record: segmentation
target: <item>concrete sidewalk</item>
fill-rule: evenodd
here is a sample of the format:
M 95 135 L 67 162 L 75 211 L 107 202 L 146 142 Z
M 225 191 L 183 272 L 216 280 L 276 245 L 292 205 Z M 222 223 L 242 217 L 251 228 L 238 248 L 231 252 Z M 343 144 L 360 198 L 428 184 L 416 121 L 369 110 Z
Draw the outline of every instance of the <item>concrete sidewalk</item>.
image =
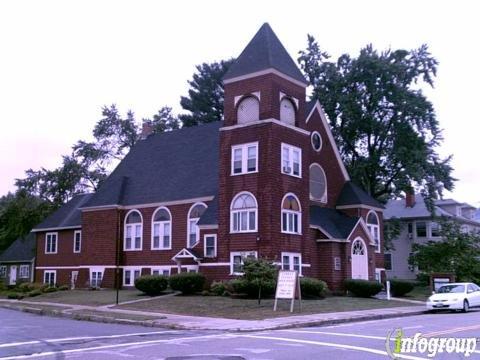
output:
M 64 317 L 82 320 L 105 322 L 140 325 L 144 326 L 191 330 L 219 330 L 241 332 L 281 329 L 312 326 L 323 326 L 342 323 L 419 315 L 425 312 L 425 306 L 416 306 L 400 307 L 354 311 L 289 316 L 259 320 L 240 320 L 220 318 L 190 316 L 121 309 L 115 309 L 103 306 L 97 307 L 78 305 L 68 305 L 48 302 L 39 302 L 12 300 L 0 300 L 0 307 L 45 315 Z

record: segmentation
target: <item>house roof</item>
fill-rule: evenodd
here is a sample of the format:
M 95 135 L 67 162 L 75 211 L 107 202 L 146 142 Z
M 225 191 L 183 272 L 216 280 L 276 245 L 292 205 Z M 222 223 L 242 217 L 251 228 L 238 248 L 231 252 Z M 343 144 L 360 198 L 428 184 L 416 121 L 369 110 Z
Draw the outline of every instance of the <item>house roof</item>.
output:
M 217 195 L 208 205 L 208 207 L 203 214 L 197 223 L 199 225 L 217 225 L 218 223 L 218 202 Z
M 87 203 L 83 207 L 94 207 L 110 205 L 135 205 L 197 198 L 214 195 L 218 192 L 219 129 L 224 122 L 219 121 L 211 123 L 158 134 L 153 134 L 137 143 Z
M 222 80 L 226 80 L 272 68 L 308 86 L 308 82 L 303 75 L 268 23 L 264 23 L 234 63 L 230 67 Z
M 351 217 L 346 215 L 341 212 L 334 209 L 315 206 L 310 206 L 310 225 L 319 226 L 329 234 L 333 239 L 347 239 L 353 229 L 356 225 L 359 219 L 358 217 Z
M 338 206 L 353 205 L 357 205 L 361 204 L 383 209 L 385 205 L 383 205 L 372 197 L 361 188 L 357 185 L 350 181 L 349 181 L 344 184 L 336 205 Z
M 427 207 L 423 198 L 419 193 L 415 197 L 415 205 L 412 207 L 407 207 L 405 204 L 405 199 L 392 199 L 387 202 L 384 213 L 384 219 L 388 220 L 394 218 L 420 218 L 431 217 L 431 213 Z M 452 215 L 438 206 L 435 206 L 435 212 L 437 216 L 441 216 L 452 217 Z
M 27 235 L 19 238 L 12 243 L 4 252 L 0 254 L 0 262 L 29 262 L 33 260 L 35 256 L 36 240 L 35 234 L 31 232 Z
M 61 207 L 49 216 L 43 221 L 35 227 L 32 231 L 39 231 L 43 229 L 63 228 L 80 227 L 81 225 L 81 212 L 79 208 L 85 205 L 86 202 L 93 197 L 93 194 L 81 194 L 75 196 L 68 202 Z

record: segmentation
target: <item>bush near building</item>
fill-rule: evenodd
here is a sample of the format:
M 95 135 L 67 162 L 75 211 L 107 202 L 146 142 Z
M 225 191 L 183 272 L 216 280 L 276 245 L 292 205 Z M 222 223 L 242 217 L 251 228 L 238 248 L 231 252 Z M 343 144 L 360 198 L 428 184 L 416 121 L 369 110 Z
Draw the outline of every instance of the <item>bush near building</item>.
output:
M 160 294 L 166 290 L 168 286 L 168 278 L 164 276 L 158 275 L 147 275 L 139 277 L 135 281 L 135 288 L 150 296 L 155 296 Z
M 413 282 L 404 280 L 393 279 L 391 280 L 390 281 L 390 286 L 391 294 L 394 296 L 403 296 L 410 292 L 414 289 L 415 285 Z
M 347 291 L 351 292 L 354 296 L 368 298 L 373 296 L 379 293 L 383 288 L 382 284 L 376 281 L 363 280 L 359 279 L 348 279 L 344 281 L 344 286 Z
M 312 278 L 304 277 L 300 279 L 301 296 L 307 298 L 323 298 L 328 290 L 327 284 L 323 281 L 318 279 Z
M 200 273 L 181 273 L 170 276 L 169 280 L 169 284 L 172 290 L 180 291 L 184 295 L 197 293 L 202 291 L 205 283 L 206 279 L 204 275 Z

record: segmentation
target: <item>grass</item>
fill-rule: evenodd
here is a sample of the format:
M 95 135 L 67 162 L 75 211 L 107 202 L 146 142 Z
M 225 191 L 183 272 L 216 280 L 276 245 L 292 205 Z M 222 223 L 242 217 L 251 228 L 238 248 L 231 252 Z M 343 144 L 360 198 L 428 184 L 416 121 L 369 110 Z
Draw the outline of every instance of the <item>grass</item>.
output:
M 131 304 L 120 305 L 116 308 L 185 315 L 228 318 L 235 319 L 253 320 L 292 315 L 289 311 L 290 302 L 285 300 L 279 301 L 279 305 L 276 312 L 273 311 L 273 299 L 262 300 L 261 305 L 257 305 L 257 300 L 245 299 L 234 299 L 227 297 L 205 296 L 172 296 L 174 297 L 156 298 L 148 301 Z M 370 298 L 371 299 L 348 297 L 329 297 L 319 300 L 302 300 L 302 311 L 300 312 L 296 301 L 293 315 L 298 315 L 373 309 L 403 306 L 411 306 L 411 304 L 403 302 L 381 300 Z
M 54 302 L 66 304 L 84 305 L 91 306 L 98 306 L 114 304 L 116 300 L 116 291 L 111 289 L 97 290 L 93 291 L 91 290 L 75 289 L 77 290 L 59 291 L 50 293 L 46 293 L 32 298 L 26 298 L 26 300 L 37 302 Z M 139 290 L 119 290 L 119 302 L 124 302 L 134 300 L 143 299 L 146 297 Z

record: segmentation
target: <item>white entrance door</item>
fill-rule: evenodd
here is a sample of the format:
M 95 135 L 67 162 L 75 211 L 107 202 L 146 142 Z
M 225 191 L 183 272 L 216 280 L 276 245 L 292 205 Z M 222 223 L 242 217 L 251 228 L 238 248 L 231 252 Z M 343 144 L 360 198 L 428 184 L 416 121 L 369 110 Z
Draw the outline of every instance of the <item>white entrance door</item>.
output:
M 78 277 L 78 273 L 80 272 L 76 271 L 72 271 L 71 274 L 71 289 L 75 289 L 75 285 L 77 281 Z
M 12 265 L 10 268 L 10 272 L 9 283 L 10 285 L 14 285 L 16 284 L 17 274 L 17 267 L 16 265 Z
M 352 259 L 351 263 L 352 267 L 352 279 L 361 279 L 368 280 L 368 258 L 367 249 L 365 243 L 360 239 L 356 239 L 352 245 L 352 251 L 351 255 Z

